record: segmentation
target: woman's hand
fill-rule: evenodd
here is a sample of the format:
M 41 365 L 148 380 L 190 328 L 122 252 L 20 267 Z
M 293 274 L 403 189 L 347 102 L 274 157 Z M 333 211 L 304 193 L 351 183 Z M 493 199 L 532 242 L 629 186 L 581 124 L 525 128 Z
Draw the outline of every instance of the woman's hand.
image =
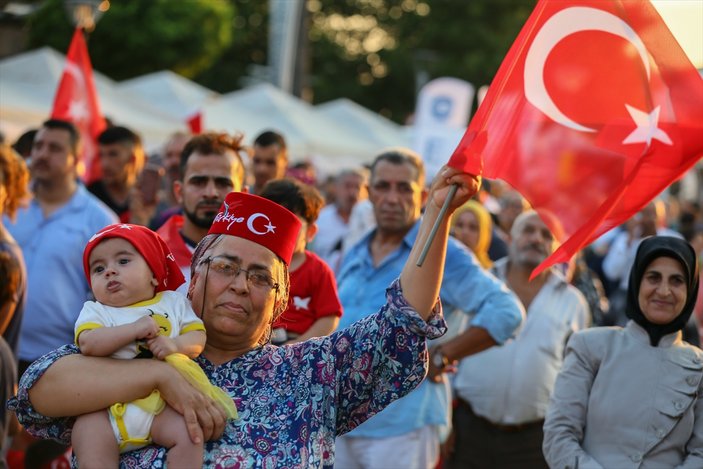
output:
M 184 417 L 191 440 L 195 443 L 200 443 L 204 441 L 219 439 L 224 431 L 226 423 L 226 413 L 216 402 L 203 394 L 191 385 L 173 368 L 169 365 L 161 367 L 164 371 L 158 380 L 158 389 L 164 399 L 170 406 Z
M 411 252 L 401 273 L 400 279 L 404 297 L 423 319 L 427 320 L 436 303 L 442 278 L 449 231 L 450 214 L 477 192 L 480 185 L 480 177 L 467 174 L 444 165 L 432 183 L 423 218 Z M 441 208 L 447 198 L 451 187 L 455 183 L 458 188 L 455 195 L 449 203 L 448 212 L 440 219 Z M 424 252 L 425 247 L 429 242 L 429 248 Z M 421 256 L 425 256 L 420 263 Z
M 440 170 L 431 185 L 428 205 L 432 204 L 439 208 L 441 208 L 449 192 L 451 186 L 456 184 L 458 189 L 449 206 L 449 213 L 452 213 L 454 210 L 462 205 L 478 192 L 481 184 L 481 177 L 463 173 L 455 169 L 445 165 Z

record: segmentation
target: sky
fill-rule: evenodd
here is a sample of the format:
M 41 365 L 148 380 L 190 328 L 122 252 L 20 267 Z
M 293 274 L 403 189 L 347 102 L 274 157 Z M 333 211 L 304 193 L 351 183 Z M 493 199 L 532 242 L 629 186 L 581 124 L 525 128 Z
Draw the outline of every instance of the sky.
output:
M 703 69 L 703 0 L 653 0 L 652 2 L 659 13 L 667 24 L 672 33 L 697 69 Z

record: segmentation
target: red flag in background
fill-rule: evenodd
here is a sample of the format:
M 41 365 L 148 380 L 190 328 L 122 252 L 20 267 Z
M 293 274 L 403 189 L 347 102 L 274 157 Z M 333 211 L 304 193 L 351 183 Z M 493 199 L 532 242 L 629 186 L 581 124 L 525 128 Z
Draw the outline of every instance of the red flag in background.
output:
M 96 142 L 97 137 L 106 127 L 105 121 L 100 111 L 96 90 L 94 85 L 92 68 L 83 33 L 80 28 L 76 28 L 66 58 L 65 68 L 58 87 L 53 106 L 52 117 L 72 122 L 78 129 L 81 135 L 82 145 L 82 169 L 80 173 L 83 179 L 87 184 L 99 179 L 101 175 Z
M 197 111 L 187 117 L 186 121 L 188 125 L 189 129 L 192 134 L 197 135 L 202 132 L 202 111 Z
M 521 193 L 537 211 L 562 245 L 533 272 L 533 277 L 551 265 L 567 261 L 580 249 L 610 229 L 623 223 L 694 165 L 703 155 L 703 81 L 649 1 L 541 0 L 525 24 L 498 71 L 484 100 L 449 162 L 450 166 L 489 178 L 503 179 Z

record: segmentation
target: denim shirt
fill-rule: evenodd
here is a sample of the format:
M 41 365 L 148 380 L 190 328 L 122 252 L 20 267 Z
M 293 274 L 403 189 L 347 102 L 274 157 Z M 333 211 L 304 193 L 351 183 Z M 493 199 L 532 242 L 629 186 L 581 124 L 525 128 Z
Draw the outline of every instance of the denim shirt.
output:
M 23 324 L 20 335 L 19 360 L 32 361 L 64 344 L 73 342 L 73 326 L 85 301 L 89 299 L 90 291 L 83 268 L 82 260 L 84 248 L 91 236 L 104 227 L 119 220 L 108 207 L 87 191 L 83 184 L 78 184 L 76 191 L 66 204 L 46 216 L 37 200 L 32 200 L 27 208 L 19 209 L 16 223 L 9 222 L 5 225 L 22 249 L 28 274 L 26 299 Z
M 447 253 L 440 295 L 444 311 L 449 312 L 456 310 L 463 312 L 470 322 L 470 326 L 484 328 L 499 345 L 509 339 L 520 325 L 524 316 L 524 310 L 515 296 L 494 276 L 480 267 L 472 253 L 455 239 L 449 238 Z M 370 232 L 346 254 L 339 271 L 338 280 L 339 296 L 345 312 L 340 321 L 339 330 L 347 327 L 378 309 L 385 302 L 385 290 L 388 284 L 399 275 L 408 257 L 419 230 L 419 220 L 403 239 L 399 247 L 380 262 L 378 266 L 374 266 L 370 251 L 370 242 L 376 231 Z M 348 436 L 369 437 L 386 437 L 404 434 L 427 425 L 445 426 L 449 424 L 451 395 L 448 381 L 437 383 L 424 380 L 420 386 L 403 398 L 391 404 L 387 408 L 352 431 Z M 449 334 L 460 332 L 449 330 Z

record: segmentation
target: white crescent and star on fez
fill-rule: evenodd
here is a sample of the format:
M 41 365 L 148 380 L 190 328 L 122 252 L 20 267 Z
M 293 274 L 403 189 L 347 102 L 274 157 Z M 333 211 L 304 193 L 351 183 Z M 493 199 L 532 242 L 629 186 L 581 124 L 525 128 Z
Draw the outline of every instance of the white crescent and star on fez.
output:
M 247 221 L 247 226 L 249 230 L 258 235 L 263 235 L 271 232 L 275 233 L 275 229 L 276 227 L 271 224 L 271 221 L 268 216 L 262 213 L 256 213 L 251 215 Z M 266 231 L 260 231 L 256 229 L 253 222 L 259 218 L 265 218 L 268 223 L 262 227 L 266 228 Z
M 545 63 L 555 45 L 567 36 L 582 31 L 601 31 L 621 37 L 630 42 L 636 49 L 645 67 L 648 80 L 650 76 L 649 54 L 644 44 L 634 30 L 622 19 L 608 12 L 596 8 L 584 7 L 572 7 L 559 11 L 548 19 L 534 38 L 526 57 L 524 71 L 524 92 L 528 101 L 551 119 L 563 126 L 582 132 L 596 132 L 596 129 L 583 126 L 564 115 L 554 102 L 546 89 L 543 72 Z M 623 144 L 645 143 L 648 148 L 653 140 L 658 140 L 667 145 L 673 145 L 669 135 L 658 126 L 660 106 L 656 106 L 651 112 L 641 111 L 625 103 L 627 109 L 637 128 L 623 140 Z

